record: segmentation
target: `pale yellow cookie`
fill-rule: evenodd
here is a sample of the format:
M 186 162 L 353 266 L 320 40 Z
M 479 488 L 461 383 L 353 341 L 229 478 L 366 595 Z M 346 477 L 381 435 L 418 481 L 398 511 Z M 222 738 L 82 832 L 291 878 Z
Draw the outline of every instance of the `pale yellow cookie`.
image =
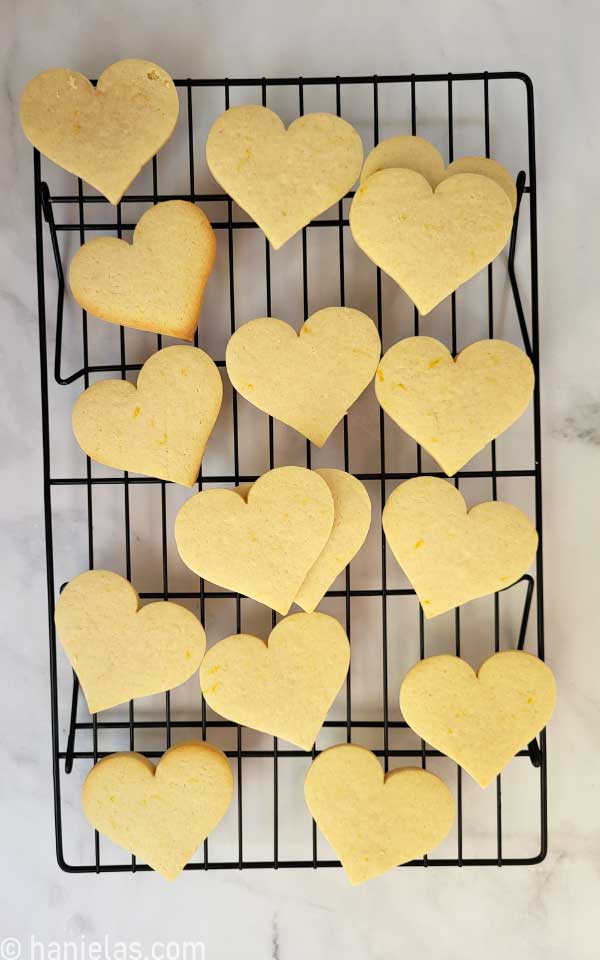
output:
M 210 129 L 206 146 L 207 163 L 214 178 L 223 188 L 257 223 L 276 250 L 303 227 L 338 201 L 349 191 L 359 176 L 363 158 L 362 140 L 356 130 L 342 118 L 326 113 L 308 114 L 295 120 L 287 130 L 279 117 L 266 107 L 255 105 L 234 106 L 219 116 Z
M 425 178 L 411 169 L 383 169 L 369 177 L 356 192 L 350 208 L 350 228 L 356 243 L 370 259 L 394 279 L 415 304 L 421 314 L 426 314 L 450 294 L 490 263 L 503 249 L 510 235 L 513 218 L 511 205 L 504 190 L 489 178 L 474 174 L 458 174 L 442 181 L 434 192 Z
M 190 487 L 196 482 L 205 447 L 219 412 L 222 398 L 222 382 L 217 367 L 208 355 L 198 348 L 187 346 L 171 346 L 158 351 L 147 360 L 138 376 L 137 387 L 125 380 L 99 380 L 80 395 L 73 408 L 72 423 L 77 442 L 87 455 L 97 462 L 116 468 L 168 480 Z
M 370 151 L 365 160 L 361 173 L 361 184 L 365 183 L 368 178 L 380 170 L 391 168 L 402 168 L 411 170 L 422 174 L 433 188 L 443 179 L 445 171 L 444 161 L 440 153 L 433 144 L 421 137 L 406 135 L 400 135 L 384 139 Z
M 517 198 L 515 182 L 509 172 L 498 162 L 489 158 L 473 156 L 462 157 L 452 162 L 445 168 L 443 158 L 439 152 L 428 140 L 415 136 L 395 136 L 382 141 L 367 156 L 361 174 L 361 183 L 378 170 L 392 168 L 403 168 L 415 171 L 423 175 L 434 189 L 445 178 L 461 173 L 470 173 L 479 174 L 493 180 L 506 192 L 514 213 Z
M 141 169 L 169 139 L 176 125 L 179 109 L 179 101 L 175 85 L 165 70 L 150 61 L 129 59 L 112 64 L 101 74 L 95 89 L 83 74 L 64 68 L 49 69 L 32 79 L 23 92 L 20 103 L 20 117 L 23 130 L 30 142 L 43 154 L 63 168 L 81 178 L 101 192 L 112 203 L 116 205 Z
M 485 661 L 476 673 L 468 663 L 458 657 L 448 655 L 432 656 L 418 663 L 405 675 L 400 692 L 400 706 L 404 719 L 420 737 L 458 763 L 484 788 L 491 783 L 517 752 L 525 747 L 546 725 L 554 709 L 556 698 L 556 684 L 551 669 L 539 659 L 522 651 L 510 650 L 497 653 Z
M 343 307 L 328 307 L 316 312 L 304 324 L 298 333 L 288 324 L 278 319 L 267 317 L 249 321 L 237 330 L 228 343 L 226 351 L 226 364 L 229 377 L 237 392 L 255 406 L 297 430 L 321 448 L 336 426 L 372 380 L 380 357 L 381 345 L 376 327 L 368 316 L 355 309 Z
M 429 337 L 419 336 L 401 340 L 387 351 L 380 362 L 375 381 L 377 399 L 388 415 L 408 434 L 426 449 L 450 477 L 455 473 L 489 442 L 497 437 L 521 416 L 528 404 L 534 389 L 534 372 L 531 362 L 523 351 L 506 341 L 490 339 L 473 343 L 460 352 L 455 359 L 442 343 Z
M 225 718 L 290 742 L 305 750 L 310 750 L 329 710 L 347 674 L 350 660 L 350 647 L 344 630 L 335 618 L 321 613 L 298 613 L 285 618 L 275 626 L 266 642 L 253 635 L 241 634 L 228 637 L 214 645 L 208 652 L 200 672 L 201 689 L 210 707 Z
M 329 538 L 321 553 L 309 571 L 294 601 L 305 611 L 312 613 L 339 573 L 347 566 L 363 545 L 369 530 L 371 517 L 371 502 L 366 489 L 363 484 L 352 475 L 340 470 L 329 468 L 322 468 L 314 471 L 324 479 L 330 490 L 334 504 L 334 524 Z M 248 483 L 235 487 L 235 491 L 246 500 L 253 484 Z
M 285 615 L 288 611 L 309 570 L 317 559 L 330 536 L 334 520 L 334 503 L 328 485 L 316 472 L 299 467 L 290 466 L 277 468 L 266 473 L 251 486 L 246 499 L 230 489 L 205 490 L 192 497 L 180 508 L 175 521 L 175 536 L 181 560 L 197 575 L 211 582 L 259 601 Z
M 124 578 L 110 571 L 92 570 L 79 575 L 70 581 L 59 596 L 55 611 L 56 630 L 64 650 L 78 678 L 87 702 L 89 711 L 93 714 L 133 699 L 166 691 L 186 681 L 198 668 L 204 655 L 206 643 L 203 627 L 191 611 L 173 602 L 155 602 L 140 608 L 139 596 L 133 586 Z
M 535 528 L 527 516 L 511 504 L 502 502 L 487 502 L 478 504 L 468 511 L 462 494 L 448 481 L 433 477 L 417 477 L 400 484 L 388 498 L 382 516 L 383 529 L 390 548 L 414 588 L 427 618 L 431 618 L 474 599 L 503 589 L 518 580 L 531 564 L 536 554 L 538 538 Z
M 205 742 L 189 741 L 170 748 L 162 757 L 156 767 L 139 753 L 115 753 L 101 760 L 92 768 L 83 784 L 82 799 L 85 816 L 97 831 L 150 866 L 168 880 L 175 879 L 203 841 L 223 817 L 230 803 L 233 791 L 233 778 L 228 760 L 220 750 Z
M 326 482 L 332 494 L 334 503 L 334 524 L 329 538 L 320 555 L 308 573 L 294 600 L 304 610 L 311 612 L 315 609 L 339 573 L 347 566 L 363 545 L 369 530 L 371 519 L 371 501 L 363 484 L 352 475 L 340 470 L 328 468 L 315 470 Z
M 364 747 L 354 744 L 343 744 L 327 749 L 318 756 L 306 775 L 304 789 L 308 807 L 319 828 L 338 855 L 351 884 L 356 885 L 379 875 L 396 866 L 422 857 L 442 842 L 450 830 L 455 816 L 455 805 L 451 792 L 442 780 L 428 771 L 414 768 L 400 768 L 385 774 L 377 757 Z
M 512 212 L 516 211 L 517 199 L 516 184 L 510 173 L 498 162 L 490 158 L 474 156 L 461 157 L 449 164 L 444 174 L 443 180 L 459 174 L 475 174 L 487 177 L 497 183 L 505 192 L 511 205 Z
M 194 338 L 206 283 L 214 263 L 216 248 L 214 232 L 206 216 L 200 208 L 188 201 L 172 200 L 150 207 L 140 219 L 134 231 L 132 244 L 114 237 L 99 237 L 88 241 L 79 248 L 70 264 L 70 284 L 73 295 L 82 308 L 103 320 L 129 327 L 171 336 L 190 341 Z

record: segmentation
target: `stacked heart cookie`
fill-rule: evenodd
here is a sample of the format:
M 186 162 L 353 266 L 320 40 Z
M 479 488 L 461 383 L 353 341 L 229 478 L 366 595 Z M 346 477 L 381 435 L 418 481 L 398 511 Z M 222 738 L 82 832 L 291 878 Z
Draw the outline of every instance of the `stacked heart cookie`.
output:
M 214 229 L 203 211 L 191 201 L 169 200 L 147 208 L 130 238 L 98 237 L 83 244 L 71 260 L 70 291 L 83 310 L 106 322 L 158 334 L 159 349 L 142 365 L 135 385 L 124 378 L 95 381 L 78 397 L 72 412 L 73 433 L 83 452 L 96 463 L 164 481 L 193 487 L 224 398 L 219 362 L 238 396 L 322 448 L 366 390 L 371 390 L 388 417 L 431 455 L 450 478 L 523 415 L 534 389 L 534 368 L 525 353 L 506 341 L 491 339 L 470 344 L 455 357 L 439 341 L 420 335 L 396 342 L 381 356 L 380 331 L 367 314 L 351 306 L 322 306 L 297 329 L 273 316 L 248 319 L 233 332 L 221 362 L 198 348 L 198 322 L 216 254 Z M 107 570 L 88 570 L 68 582 L 55 604 L 55 628 L 92 714 L 170 690 L 196 677 L 196 692 L 217 715 L 311 752 L 351 667 L 348 629 L 317 607 L 362 547 L 371 526 L 371 501 L 365 486 L 347 470 L 278 466 L 242 486 L 201 488 L 180 506 L 173 526 L 180 560 L 203 581 L 274 610 L 269 637 L 239 631 L 206 646 L 205 629 L 193 612 L 167 599 L 143 606 L 132 583 Z M 446 166 L 435 146 L 417 137 L 394 137 L 374 147 L 363 165 L 363 144 L 357 131 L 341 117 L 320 112 L 301 116 L 287 127 L 272 110 L 254 104 L 229 108 L 213 122 L 206 144 L 207 167 L 227 196 L 247 213 L 276 250 L 358 187 L 350 205 L 350 229 L 357 246 L 398 284 L 425 315 L 498 256 L 510 235 L 518 199 L 513 178 L 490 158 L 462 157 Z M 124 60 L 106 69 L 95 86 L 71 69 L 49 70 L 32 80 L 21 97 L 21 121 L 27 137 L 42 153 L 98 190 L 111 204 L 118 204 L 138 173 L 168 140 L 177 122 L 179 100 L 174 83 L 161 67 L 144 60 Z M 387 542 L 429 619 L 518 582 L 535 558 L 539 537 L 528 516 L 507 502 L 481 502 L 469 509 L 457 486 L 437 476 L 414 476 L 392 490 L 380 516 Z M 404 720 L 418 736 L 459 764 L 484 789 L 543 728 L 555 707 L 555 681 L 547 665 L 521 650 L 506 650 L 486 660 L 477 672 L 458 656 L 435 656 L 416 663 L 403 679 L 397 701 Z M 308 808 L 355 885 L 431 852 L 448 837 L 456 806 L 449 786 L 429 771 L 407 767 L 385 772 L 374 752 L 347 742 L 317 753 L 303 785 Z M 156 766 L 140 753 L 114 753 L 92 766 L 83 786 L 83 810 L 94 828 L 171 880 L 179 874 L 200 844 L 226 815 L 234 789 L 228 757 L 208 742 L 187 741 L 168 749 Z M 162 335 L 187 342 L 162 348 Z
M 175 522 L 175 536 L 181 559 L 198 576 L 259 601 L 285 615 L 294 601 L 305 610 L 312 612 L 336 578 L 362 546 L 368 532 L 371 516 L 370 498 L 360 481 L 343 471 L 328 469 L 314 471 L 299 467 L 281 467 L 264 474 L 250 488 L 206 490 L 189 499 L 180 509 Z
M 368 156 L 362 171 L 361 184 L 350 207 L 350 227 L 356 244 L 406 292 L 421 314 L 427 314 L 450 294 L 490 263 L 503 249 L 510 235 L 516 203 L 516 192 L 510 174 L 495 161 L 479 157 L 464 157 L 445 168 L 441 155 L 431 144 L 421 138 L 399 136 L 380 143 Z

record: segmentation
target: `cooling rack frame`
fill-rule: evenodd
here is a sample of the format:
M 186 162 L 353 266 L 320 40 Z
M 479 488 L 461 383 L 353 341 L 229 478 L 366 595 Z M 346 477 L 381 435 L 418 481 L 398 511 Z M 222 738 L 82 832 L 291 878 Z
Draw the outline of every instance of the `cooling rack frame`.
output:
M 142 366 L 126 361 L 124 330 L 120 332 L 120 358 L 110 365 L 96 366 L 89 364 L 87 346 L 88 317 L 82 315 L 83 367 L 64 374 L 62 353 L 65 286 L 59 234 L 75 230 L 83 244 L 86 232 L 113 227 L 116 235 L 135 226 L 122 217 L 128 203 L 154 203 L 168 199 L 184 199 L 209 205 L 214 201 L 226 204 L 227 220 L 212 220 L 215 229 L 228 231 L 231 332 L 236 326 L 234 231 L 257 228 L 253 221 L 235 221 L 233 200 L 224 194 L 203 194 L 195 191 L 193 97 L 196 87 L 222 88 L 227 109 L 232 88 L 259 87 L 265 105 L 270 86 L 297 87 L 299 116 L 304 112 L 304 89 L 316 85 L 334 88 L 337 114 L 342 115 L 342 91 L 349 85 L 370 85 L 373 95 L 373 140 L 379 140 L 379 90 L 388 83 L 410 85 L 411 132 L 417 133 L 417 90 L 424 84 L 441 84 L 447 87 L 449 161 L 453 159 L 453 94 L 456 83 L 481 83 L 486 156 L 490 155 L 490 85 L 509 79 L 525 84 L 528 168 L 517 176 L 518 201 L 508 253 L 508 276 L 524 348 L 533 363 L 536 379 L 533 403 L 534 468 L 505 471 L 496 469 L 496 450 L 492 443 L 490 470 L 459 472 L 455 484 L 467 477 L 490 477 L 494 499 L 498 478 L 506 476 L 533 478 L 535 490 L 535 519 L 540 538 L 534 577 L 526 575 L 511 590 L 526 586 L 516 647 L 523 647 L 531 608 L 535 598 L 537 656 L 544 657 L 542 538 L 542 510 L 535 142 L 533 85 L 529 76 L 517 71 L 500 72 L 344 77 L 227 79 L 176 79 L 187 106 L 189 193 L 177 195 L 159 193 L 156 157 L 152 162 L 153 191 L 149 194 L 127 193 L 117 208 L 116 224 L 86 220 L 87 210 L 100 211 L 107 202 L 102 196 L 84 194 L 81 179 L 73 193 L 53 196 L 42 176 L 42 159 L 36 149 L 33 157 L 43 453 L 43 476 L 49 625 L 52 748 L 56 849 L 59 866 L 69 873 L 133 872 L 151 869 L 132 858 L 130 863 L 103 862 L 96 833 L 93 862 L 68 863 L 64 857 L 61 777 L 71 773 L 75 761 L 95 762 L 105 753 L 98 747 L 102 729 L 122 729 L 129 738 L 129 749 L 135 749 L 135 730 L 147 726 L 164 728 L 166 749 L 177 727 L 194 728 L 204 739 L 214 726 L 236 728 L 236 748 L 228 751 L 237 773 L 238 859 L 211 861 L 207 841 L 187 870 L 339 867 L 339 861 L 318 857 L 317 831 L 313 822 L 311 853 L 302 859 L 282 859 L 278 849 L 278 764 L 287 758 L 308 757 L 304 751 L 282 748 L 275 738 L 271 750 L 254 751 L 243 748 L 243 729 L 225 721 L 208 719 L 204 701 L 198 718 L 175 720 L 170 717 L 170 693 L 166 692 L 164 720 L 136 721 L 134 703 L 130 704 L 128 722 L 116 722 L 96 717 L 78 721 L 79 686 L 74 676 L 67 743 L 61 749 L 57 673 L 57 649 L 54 622 L 56 587 L 54 571 L 52 490 L 57 486 L 84 485 L 87 489 L 89 560 L 94 565 L 92 505 L 95 485 L 113 482 L 123 487 L 126 527 L 127 577 L 131 570 L 129 511 L 129 491 L 134 484 L 160 484 L 162 505 L 163 591 L 140 594 L 143 599 L 196 599 L 203 622 L 206 601 L 227 598 L 236 605 L 237 630 L 241 630 L 241 598 L 226 591 L 207 590 L 202 580 L 196 593 L 179 593 L 169 590 L 166 539 L 165 482 L 146 477 L 93 477 L 89 459 L 84 477 L 51 477 L 50 442 L 49 369 L 60 386 L 80 379 L 86 388 L 91 375 L 113 371 L 123 377 Z M 383 688 L 381 721 L 363 721 L 352 718 L 350 675 L 347 684 L 347 720 L 326 720 L 325 727 L 340 728 L 340 737 L 350 741 L 354 729 L 367 726 L 380 727 L 383 733 L 383 750 L 375 750 L 388 770 L 390 758 L 412 757 L 425 767 L 429 757 L 440 755 L 422 742 L 419 750 L 396 750 L 389 747 L 389 731 L 406 723 L 389 719 L 387 693 L 387 598 L 412 595 L 412 589 L 391 589 L 387 584 L 385 540 L 381 532 L 381 583 L 378 590 L 353 590 L 347 570 L 344 589 L 327 594 L 345 599 L 346 626 L 351 637 L 351 599 L 362 596 L 379 597 L 382 604 Z M 537 864 L 545 857 L 548 843 L 546 731 L 520 754 L 539 778 L 539 851 L 535 856 L 507 857 L 503 853 L 501 776 L 496 783 L 496 857 L 463 857 L 462 802 L 462 771 L 456 768 L 458 815 L 457 849 L 455 857 L 424 857 L 409 866 L 493 866 Z M 274 819 L 271 855 L 259 860 L 246 860 L 243 851 L 243 764 L 258 756 L 272 762 Z M 340 304 L 344 305 L 344 229 L 348 224 L 340 200 L 336 217 L 319 218 L 302 231 L 302 253 L 304 316 L 308 316 L 307 231 L 316 228 L 338 231 Z M 522 197 L 529 200 L 530 303 L 526 314 L 514 268 Z M 416 470 L 402 474 L 385 470 L 384 413 L 379 410 L 380 469 L 356 475 L 361 479 L 380 482 L 383 503 L 387 496 L 388 483 L 423 474 L 420 448 L 416 449 Z M 48 317 L 44 249 L 46 230 L 57 281 L 54 364 L 48 354 Z M 237 398 L 233 393 L 234 473 L 199 478 L 199 487 L 208 482 L 235 484 L 256 479 L 240 471 L 237 437 Z M 79 214 L 78 223 L 57 223 L 54 211 L 57 204 L 74 204 Z M 488 267 L 488 336 L 494 333 L 492 265 Z M 271 305 L 270 247 L 265 239 L 265 274 L 267 315 Z M 381 273 L 377 269 L 377 324 L 381 335 L 383 322 Z M 92 751 L 77 749 L 77 734 L 91 729 Z M 499 594 L 494 597 L 495 649 L 499 648 Z M 452 348 L 456 352 L 457 328 L 455 294 L 452 298 Z M 421 658 L 424 654 L 424 620 L 420 610 L 418 645 Z M 346 470 L 349 463 L 348 418 L 344 422 L 344 458 Z M 460 612 L 455 613 L 455 652 L 460 653 Z M 269 423 L 269 466 L 274 466 L 272 419 Z M 311 466 L 311 444 L 306 442 L 306 464 Z M 419 333 L 419 315 L 414 311 L 414 332 Z M 146 756 L 159 757 L 162 751 L 148 751 Z

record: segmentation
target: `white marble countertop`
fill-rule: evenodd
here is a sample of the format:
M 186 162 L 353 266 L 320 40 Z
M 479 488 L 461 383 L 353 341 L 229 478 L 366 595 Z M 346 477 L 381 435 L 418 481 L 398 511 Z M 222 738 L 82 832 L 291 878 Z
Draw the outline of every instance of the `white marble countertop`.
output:
M 2 624 L 2 868 L 0 876 L 0 936 L 22 940 L 22 957 L 29 956 L 31 934 L 40 942 L 72 940 L 79 944 L 109 936 L 112 942 L 204 942 L 207 960 L 230 957 L 282 960 L 309 957 L 380 958 L 393 956 L 455 958 L 478 956 L 584 960 L 599 956 L 595 918 L 600 892 L 600 829 L 598 579 L 600 433 L 599 212 L 600 190 L 597 171 L 600 143 L 595 62 L 600 15 L 596 4 L 579 0 L 570 3 L 458 0 L 453 5 L 440 0 L 336 0 L 220 2 L 129 0 L 119 4 L 105 0 L 3 0 L 0 119 L 3 145 L 0 268 L 2 311 L 2 525 L 4 542 Z M 18 127 L 18 96 L 29 77 L 50 66 L 69 66 L 96 77 L 107 64 L 126 56 L 152 58 L 176 76 L 281 76 L 516 69 L 529 73 L 535 83 L 539 202 L 547 656 L 558 677 L 560 700 L 549 736 L 549 855 L 538 867 L 397 871 L 353 891 L 338 871 L 238 871 L 186 874 L 170 886 L 154 875 L 67 875 L 55 863 L 51 789 L 47 631 L 31 152 Z

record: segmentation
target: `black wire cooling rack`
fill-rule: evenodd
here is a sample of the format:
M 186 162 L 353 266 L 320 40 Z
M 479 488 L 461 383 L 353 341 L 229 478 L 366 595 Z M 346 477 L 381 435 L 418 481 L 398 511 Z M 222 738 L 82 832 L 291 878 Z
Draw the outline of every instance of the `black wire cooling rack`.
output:
M 112 372 L 124 378 L 142 364 L 127 362 L 125 333 L 121 327 L 118 353 L 110 363 L 90 363 L 89 339 L 90 321 L 84 311 L 81 324 L 83 366 L 65 374 L 65 284 L 62 265 L 65 236 L 84 242 L 89 232 L 112 232 L 118 236 L 134 227 L 125 214 L 132 203 L 147 204 L 178 198 L 203 204 L 216 230 L 227 236 L 229 307 L 228 333 L 235 331 L 239 307 L 236 301 L 236 232 L 256 228 L 223 193 L 197 193 L 195 155 L 204 145 L 196 140 L 194 118 L 205 112 L 199 101 L 207 91 L 223 95 L 218 111 L 229 107 L 234 93 L 256 87 L 257 100 L 267 105 L 275 88 L 285 88 L 296 97 L 296 116 L 304 113 L 306 92 L 324 92 L 335 100 L 336 113 L 357 122 L 342 109 L 349 89 L 367 90 L 371 116 L 366 136 L 376 145 L 380 137 L 381 98 L 392 90 L 403 92 L 405 132 L 419 132 L 421 91 L 435 92 L 437 113 L 446 128 L 448 161 L 454 157 L 456 90 L 468 86 L 481 99 L 481 151 L 490 156 L 493 95 L 511 80 L 523 94 L 523 117 L 510 116 L 512 125 L 526 136 L 526 167 L 516 177 L 518 200 L 508 254 L 508 294 L 522 344 L 537 372 L 532 421 L 533 460 L 528 469 L 498 469 L 496 443 L 491 444 L 489 468 L 461 471 L 455 478 L 456 486 L 472 478 L 489 481 L 494 500 L 504 479 L 529 483 L 540 542 L 534 577 L 529 575 L 493 599 L 489 653 L 500 648 L 500 615 L 504 594 L 518 594 L 519 609 L 512 644 L 522 648 L 534 603 L 534 651 L 543 658 L 543 628 L 536 198 L 533 88 L 529 77 L 517 72 L 465 74 L 176 81 L 183 107 L 179 124 L 187 124 L 187 159 L 190 192 L 172 194 L 159 190 L 159 160 L 151 162 L 152 191 L 127 194 L 116 209 L 116 218 L 102 196 L 85 193 L 82 182 L 74 180 L 71 192 L 53 194 L 46 180 L 52 178 L 52 164 L 44 180 L 40 154 L 34 150 L 35 213 L 43 433 L 45 524 L 49 611 L 52 751 L 57 858 L 60 866 L 68 872 L 105 872 L 148 870 L 134 859 L 108 862 L 97 834 L 77 862 L 67 862 L 65 850 L 66 817 L 84 820 L 78 806 L 63 803 L 65 780 L 78 766 L 83 776 L 98 759 L 116 748 L 106 749 L 104 735 L 121 737 L 119 749 L 135 749 L 141 734 L 150 729 L 164 738 L 161 749 L 144 750 L 147 756 L 158 757 L 184 729 L 204 738 L 231 727 L 235 741 L 227 753 L 232 759 L 236 782 L 237 856 L 214 857 L 209 839 L 188 870 L 338 866 L 338 861 L 318 854 L 323 843 L 313 823 L 306 835 L 306 854 L 287 859 L 280 851 L 280 834 L 289 807 L 279 798 L 286 765 L 311 755 L 273 741 L 267 748 L 249 749 L 245 730 L 211 715 L 199 696 L 197 713 L 180 718 L 172 716 L 170 692 L 166 693 L 160 716 L 139 720 L 132 702 L 126 719 L 110 720 L 110 711 L 89 718 L 74 676 L 70 696 L 60 697 L 58 675 L 62 654 L 56 643 L 53 618 L 56 593 L 54 535 L 57 511 L 54 500 L 58 488 L 84 488 L 89 568 L 94 568 L 97 530 L 95 498 L 100 488 L 118 490 L 125 523 L 125 575 L 131 579 L 134 529 L 130 507 L 131 492 L 138 485 L 159 485 L 161 502 L 162 588 L 141 594 L 142 598 L 193 601 L 204 624 L 208 606 L 227 599 L 235 605 L 236 632 L 243 630 L 244 599 L 200 582 L 195 591 L 170 590 L 170 560 L 167 548 L 167 483 L 125 473 L 97 476 L 89 459 L 82 476 L 54 476 L 51 469 L 52 439 L 70 429 L 64 417 L 53 415 L 50 394 L 77 382 L 84 390 L 93 378 Z M 379 524 L 377 531 L 380 574 L 376 590 L 352 587 L 351 568 L 346 571 L 343 587 L 327 593 L 340 604 L 351 641 L 353 612 L 363 599 L 380 604 L 381 634 L 368 640 L 381 649 L 381 694 L 376 718 L 361 719 L 352 703 L 352 679 L 349 673 L 345 694 L 345 717 L 327 720 L 324 729 L 340 740 L 350 741 L 367 732 L 381 737 L 375 751 L 385 765 L 410 762 L 430 766 L 440 755 L 422 742 L 396 749 L 391 737 L 407 728 L 403 720 L 389 716 L 389 654 L 399 639 L 390 629 L 390 603 L 416 603 L 412 589 L 391 586 L 385 540 Z M 416 861 L 411 865 L 450 866 L 532 864 L 544 859 L 547 846 L 546 754 L 544 732 L 515 762 L 528 768 L 519 802 L 525 804 L 525 792 L 536 808 L 532 855 L 516 855 L 511 837 L 510 855 L 504 855 L 507 834 L 501 778 L 497 778 L 493 819 L 493 852 L 482 857 L 464 854 L 469 815 L 464 802 L 465 788 L 460 768 L 452 766 L 457 807 L 457 828 L 449 854 Z M 252 763 L 262 763 L 261 775 L 270 782 L 273 812 L 272 830 L 263 830 L 259 858 L 245 855 L 244 810 L 244 777 Z M 339 303 L 346 303 L 348 225 L 346 199 L 302 231 L 300 262 L 304 318 L 309 314 L 307 236 L 316 228 L 330 232 L 336 239 L 335 269 L 339 278 Z M 379 457 L 370 471 L 355 474 L 379 488 L 382 505 L 397 482 L 424 473 L 443 475 L 425 468 L 420 448 L 414 446 L 414 467 L 404 472 L 386 467 L 386 434 L 392 427 L 380 409 L 372 428 L 379 432 Z M 234 391 L 231 397 L 233 472 L 199 476 L 199 485 L 233 485 L 256 478 L 240 469 L 238 402 Z M 489 267 L 479 336 L 494 336 L 495 308 L 493 272 L 506 270 L 501 260 Z M 528 291 L 522 298 L 515 270 L 520 212 L 528 205 L 526 267 Z M 416 657 L 426 655 L 426 624 L 419 608 L 409 639 Z M 372 267 L 378 329 L 383 338 L 386 320 L 380 271 Z M 265 314 L 271 314 L 272 253 L 266 240 L 264 246 Z M 461 653 L 461 610 L 450 615 L 448 649 Z M 457 295 L 449 302 L 450 343 L 456 354 L 459 329 Z M 351 470 L 348 416 L 343 423 L 343 465 Z M 57 288 L 55 327 L 46 300 L 50 280 Z M 269 420 L 268 469 L 275 465 L 273 421 Z M 412 333 L 424 329 L 415 309 Z M 306 442 L 306 466 L 311 466 L 313 450 Z M 45 257 L 57 276 L 46 276 Z M 226 210 L 225 219 L 211 214 L 211 210 Z M 55 211 L 69 211 L 62 221 Z M 362 130 L 367 129 L 363 109 Z

